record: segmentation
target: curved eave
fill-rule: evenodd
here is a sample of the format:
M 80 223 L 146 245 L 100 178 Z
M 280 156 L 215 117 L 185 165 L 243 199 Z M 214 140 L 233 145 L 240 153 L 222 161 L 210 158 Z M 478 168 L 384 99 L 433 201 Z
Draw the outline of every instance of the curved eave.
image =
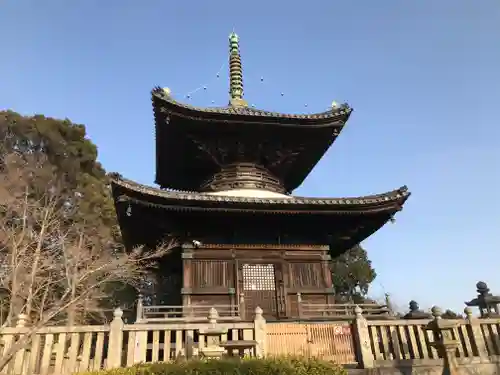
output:
M 146 186 L 124 179 L 114 179 L 112 183 L 114 199 L 117 204 L 121 202 L 134 201 L 141 204 L 155 206 L 173 210 L 203 210 L 233 212 L 251 211 L 260 213 L 279 214 L 299 214 L 303 213 L 330 214 L 389 213 L 394 213 L 400 210 L 410 194 L 406 186 L 383 194 L 359 197 L 337 198 L 306 198 L 300 197 L 278 198 L 256 198 L 214 195 L 191 192 L 183 192 L 163 190 Z
M 243 227 L 255 227 L 260 225 L 266 228 L 280 228 L 285 231 L 292 230 L 292 234 L 300 232 L 305 233 L 314 241 L 330 246 L 332 256 L 339 255 L 361 242 L 384 226 L 402 207 L 410 194 L 405 187 L 384 194 L 353 198 L 301 198 L 297 197 L 276 199 L 258 198 L 218 197 L 197 193 L 165 191 L 141 185 L 122 179 L 112 181 L 113 194 L 117 213 L 123 237 L 128 248 L 143 244 L 159 243 L 164 237 L 170 225 L 179 226 L 189 231 L 201 223 L 209 224 L 214 227 L 214 234 L 218 230 L 231 230 L 226 226 Z M 253 225 L 248 225 L 248 220 L 252 221 Z
M 247 122 L 252 123 L 256 122 L 262 124 L 273 124 L 277 126 L 312 127 L 322 127 L 337 126 L 346 122 L 352 110 L 346 103 L 325 112 L 313 114 L 288 114 L 262 110 L 249 107 L 235 107 L 231 106 L 223 107 L 198 107 L 179 102 L 175 100 L 170 96 L 165 94 L 161 88 L 155 88 L 152 92 L 152 99 L 155 112 L 165 112 L 174 114 L 178 116 L 190 119 L 217 122 L 232 123 Z

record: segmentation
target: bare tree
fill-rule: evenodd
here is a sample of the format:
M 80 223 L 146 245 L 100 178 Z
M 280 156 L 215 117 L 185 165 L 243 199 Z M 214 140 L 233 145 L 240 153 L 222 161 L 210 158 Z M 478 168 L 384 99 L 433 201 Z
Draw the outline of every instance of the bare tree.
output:
M 55 324 L 79 324 L 93 314 L 99 314 L 101 302 L 109 297 L 106 286 L 110 284 L 136 286 L 140 284 L 157 259 L 171 250 L 175 243 L 170 242 L 150 252 L 140 248 L 128 252 L 114 243 L 106 229 L 73 219 L 79 208 L 79 192 L 65 190 L 53 171 L 44 160 L 12 154 L 2 157 L 0 179 L 0 286 L 2 293 L 3 326 L 13 325 L 20 314 L 27 317 L 32 333 L 25 336 L 0 358 L 0 371 L 9 361 L 17 350 L 27 345 L 36 331 L 42 327 Z

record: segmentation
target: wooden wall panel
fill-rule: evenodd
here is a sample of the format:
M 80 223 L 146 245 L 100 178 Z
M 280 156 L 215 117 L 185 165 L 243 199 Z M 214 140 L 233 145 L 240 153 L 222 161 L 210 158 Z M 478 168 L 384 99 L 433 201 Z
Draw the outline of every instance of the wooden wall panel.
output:
M 191 284 L 193 288 L 213 288 L 222 287 L 229 288 L 234 286 L 234 272 L 231 261 L 223 260 L 202 260 L 194 259 L 192 265 L 192 270 L 191 274 L 192 282 Z
M 324 287 L 324 281 L 322 265 L 320 262 L 314 263 L 304 263 L 291 263 L 291 273 L 290 277 L 292 284 L 294 288 L 319 288 Z

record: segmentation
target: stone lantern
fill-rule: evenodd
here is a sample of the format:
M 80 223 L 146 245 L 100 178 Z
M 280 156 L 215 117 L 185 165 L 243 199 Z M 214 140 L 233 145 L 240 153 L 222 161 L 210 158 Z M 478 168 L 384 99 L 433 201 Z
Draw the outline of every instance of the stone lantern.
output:
M 218 313 L 216 309 L 212 307 L 209 311 L 208 317 L 209 325 L 199 330 L 199 334 L 205 336 L 206 342 L 206 347 L 200 348 L 200 352 L 204 357 L 213 358 L 219 358 L 223 356 L 225 349 L 220 346 L 220 336 L 227 333 L 228 329 L 225 327 L 217 325 L 217 319 L 219 318 Z
M 473 307 L 478 307 L 480 311 L 480 318 L 496 318 L 500 317 L 500 314 L 498 306 L 500 303 L 500 296 L 495 296 L 490 293 L 490 290 L 485 282 L 479 281 L 476 285 L 478 296 L 470 301 L 469 302 L 465 302 L 466 306 Z

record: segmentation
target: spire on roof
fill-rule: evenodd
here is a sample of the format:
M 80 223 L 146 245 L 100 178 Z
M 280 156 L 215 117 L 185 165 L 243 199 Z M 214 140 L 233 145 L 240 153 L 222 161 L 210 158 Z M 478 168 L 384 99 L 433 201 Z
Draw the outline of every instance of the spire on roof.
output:
M 229 104 L 232 106 L 248 106 L 247 102 L 243 98 L 243 73 L 240 53 L 239 48 L 239 38 L 237 34 L 233 32 L 229 36 L 229 71 L 230 85 L 229 90 L 230 100 Z

